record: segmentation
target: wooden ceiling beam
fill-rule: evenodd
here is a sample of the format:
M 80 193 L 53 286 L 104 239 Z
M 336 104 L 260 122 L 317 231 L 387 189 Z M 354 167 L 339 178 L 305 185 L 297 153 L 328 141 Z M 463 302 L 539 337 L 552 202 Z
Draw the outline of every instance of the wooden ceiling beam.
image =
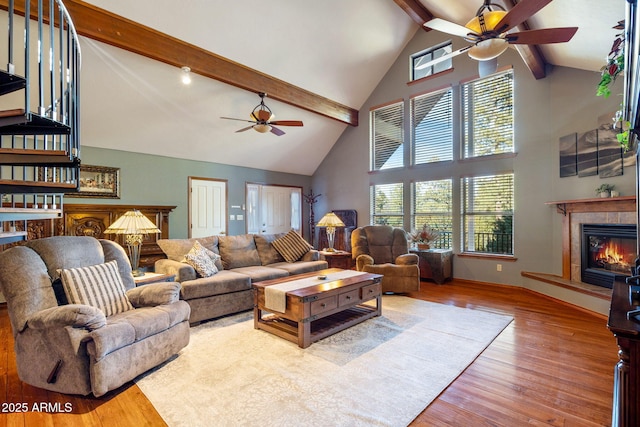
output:
M 546 60 L 537 45 L 514 45 L 528 68 L 536 79 L 541 79 L 546 77 Z M 504 3 L 507 10 L 510 10 L 518 3 L 514 0 L 503 0 Z M 531 28 L 526 21 L 515 28 L 519 31 L 529 30 Z
M 546 60 L 537 45 L 514 45 L 528 68 L 536 79 L 540 79 L 546 77 Z M 434 18 L 434 15 L 421 4 L 419 0 L 393 0 L 399 6 L 417 23 L 425 30 L 430 31 L 422 24 Z M 507 11 L 515 6 L 516 0 L 503 0 Z M 528 24 L 525 22 L 517 27 L 519 31 L 530 29 Z
M 417 0 L 394 0 L 396 4 L 404 10 L 414 21 L 420 25 L 423 30 L 429 31 L 429 29 L 422 24 L 434 18 L 431 12 L 427 9 Z
M 80 0 L 65 0 L 64 3 L 70 14 L 78 34 L 176 67 L 190 66 L 192 72 L 254 93 L 265 92 L 271 98 L 353 126 L 358 126 L 358 110 L 344 105 L 228 59 L 186 42 Z M 16 12 L 24 13 L 24 2 L 16 1 Z M 8 9 L 8 0 L 0 0 L 0 9 Z M 31 0 L 32 10 L 37 10 L 37 0 Z

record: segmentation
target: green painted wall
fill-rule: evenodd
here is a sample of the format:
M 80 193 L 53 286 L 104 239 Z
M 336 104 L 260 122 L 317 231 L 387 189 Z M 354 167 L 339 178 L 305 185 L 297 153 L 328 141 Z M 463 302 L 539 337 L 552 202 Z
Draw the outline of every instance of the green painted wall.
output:
M 169 216 L 170 238 L 184 238 L 188 236 L 188 177 L 227 179 L 229 214 L 245 214 L 240 209 L 230 207 L 245 205 L 245 182 L 253 182 L 280 185 L 299 186 L 303 187 L 303 194 L 309 193 L 311 177 L 302 175 L 272 172 L 263 170 L 212 163 L 177 159 L 166 157 L 82 146 L 81 156 L 82 164 L 115 167 L 120 168 L 120 199 L 82 198 L 65 198 L 65 203 L 127 204 L 138 205 L 168 205 L 177 207 Z M 229 221 L 229 234 L 234 235 L 245 233 L 245 221 Z M 308 224 L 308 210 L 303 205 L 303 224 Z M 304 233 L 306 238 L 309 234 L 306 226 Z

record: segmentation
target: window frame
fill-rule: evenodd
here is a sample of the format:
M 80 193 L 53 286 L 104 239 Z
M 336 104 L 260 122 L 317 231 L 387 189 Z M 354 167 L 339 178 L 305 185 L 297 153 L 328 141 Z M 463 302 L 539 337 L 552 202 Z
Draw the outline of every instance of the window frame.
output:
M 515 99 L 515 78 L 513 69 L 510 68 L 486 77 L 474 79 L 460 84 L 460 122 L 461 160 L 475 159 L 484 157 L 500 155 L 510 155 L 515 153 L 515 116 L 514 111 Z M 508 149 L 501 151 L 490 150 L 490 153 L 479 154 L 475 152 L 478 146 L 474 137 L 476 128 L 492 129 L 496 129 L 496 126 L 487 127 L 486 123 L 478 123 L 478 116 L 476 113 L 479 107 L 475 105 L 469 105 L 478 98 L 468 97 L 468 92 L 482 87 L 482 84 L 491 84 L 489 82 L 506 77 L 503 81 L 509 82 L 508 100 L 505 107 L 510 109 L 507 123 L 503 123 L 499 126 L 506 128 L 508 124 L 509 129 L 504 133 L 499 135 L 502 139 L 510 141 L 506 146 Z M 492 113 L 488 113 L 483 116 L 489 120 L 495 120 L 499 114 Z M 487 98 L 491 102 L 495 102 L 495 98 Z
M 453 58 L 450 58 L 438 64 L 432 65 L 422 70 L 416 70 L 416 66 L 418 66 L 422 58 L 426 58 L 425 62 L 428 62 L 450 53 L 453 51 L 453 44 L 451 39 L 444 42 L 415 53 L 410 55 L 409 60 L 409 78 L 411 82 L 435 75 L 453 68 Z M 416 71 L 419 71 L 421 75 L 416 78 Z M 440 51 L 443 54 L 436 56 Z
M 425 223 L 432 228 L 440 232 L 440 237 L 430 244 L 431 246 L 438 249 L 453 249 L 453 176 L 441 179 L 436 179 L 413 182 L 411 184 L 411 220 L 412 230 L 420 230 Z M 427 184 L 432 183 L 437 186 L 440 183 L 448 182 L 448 198 L 449 210 L 427 210 L 418 212 L 417 207 L 417 187 L 423 184 Z M 422 221 L 418 221 L 418 217 L 443 217 L 441 224 L 448 223 L 448 230 L 437 224 Z
M 454 115 L 454 91 L 452 86 L 446 86 L 446 87 L 425 93 L 415 95 L 411 97 L 409 102 L 411 139 L 410 141 L 411 153 L 411 165 L 424 165 L 439 162 L 446 161 L 450 162 L 454 161 L 454 134 L 455 130 Z M 416 129 L 420 126 L 416 126 L 416 101 L 439 97 L 441 98 L 434 104 L 434 108 L 445 96 L 448 103 L 448 116 L 444 119 L 448 121 L 448 133 L 447 138 L 429 138 L 425 139 L 417 136 Z M 424 151 L 429 152 L 436 152 L 444 157 L 433 160 L 417 161 L 417 154 Z M 425 119 L 428 118 L 433 110 L 431 110 L 421 118 L 419 124 L 422 124 Z M 446 151 L 441 151 L 436 148 L 441 146 L 444 141 L 446 144 Z M 438 116 L 442 116 L 444 112 L 438 112 Z
M 461 203 L 460 207 L 461 239 L 461 254 L 478 254 L 492 256 L 504 256 L 511 257 L 515 256 L 514 244 L 515 229 L 514 225 L 515 215 L 515 174 L 512 170 L 508 172 L 497 172 L 492 174 L 473 176 L 465 176 L 460 178 L 460 193 Z M 478 180 L 489 182 L 499 177 L 506 177 L 511 193 L 508 197 L 508 208 L 499 210 L 478 210 L 468 205 L 475 204 L 479 199 L 468 193 L 475 190 L 474 183 Z M 490 225 L 494 228 L 494 232 L 474 230 L 477 225 L 475 219 L 472 225 L 469 225 L 468 219 L 475 218 L 487 220 L 492 217 L 497 217 L 492 224 L 484 223 L 485 228 Z M 510 227 L 510 233 L 495 232 L 495 227 L 499 225 L 498 220 L 504 218 Z M 480 234 L 489 239 L 483 248 L 479 249 L 477 239 Z M 506 243 L 509 251 L 499 250 L 492 251 L 487 250 L 487 245 L 493 245 L 504 248 Z M 493 187 L 493 194 L 504 195 L 505 188 Z M 504 240 L 504 236 L 499 235 L 511 235 L 508 244 Z M 473 247 L 469 242 L 469 235 L 473 235 Z M 494 205 L 499 201 L 493 200 Z M 484 235 L 494 235 L 489 237 Z
M 404 228 L 404 221 L 405 217 L 404 206 L 404 182 L 394 182 L 392 183 L 370 184 L 370 224 L 374 225 L 387 224 L 396 227 Z M 395 202 L 400 207 L 399 211 L 378 212 L 376 208 L 376 200 L 377 190 L 383 187 L 387 187 L 391 191 L 399 192 L 400 200 Z M 392 222 L 386 221 L 380 222 L 375 219 L 383 217 L 399 218 L 399 221 Z M 392 186 L 399 186 L 399 188 L 394 189 Z M 395 199 L 390 199 L 392 203 Z
M 370 172 L 401 168 L 405 167 L 404 151 L 405 143 L 404 127 L 405 123 L 405 107 L 404 99 L 401 99 L 370 108 L 370 163 L 369 168 Z M 383 145 L 384 141 L 385 133 L 387 133 L 386 137 L 390 140 L 399 139 L 401 144 L 392 151 L 388 148 L 381 147 L 380 154 L 378 150 L 379 144 Z M 394 156 L 397 161 L 399 156 L 400 163 L 391 163 L 388 167 L 383 166 Z M 387 158 L 380 167 L 376 166 L 381 156 L 388 154 Z M 391 120 L 387 120 L 383 117 L 378 118 L 378 114 L 382 115 L 387 114 Z M 378 126 L 384 122 L 384 126 L 378 134 Z M 389 131 L 394 131 L 398 134 L 393 134 Z M 388 141 L 386 143 L 390 145 Z

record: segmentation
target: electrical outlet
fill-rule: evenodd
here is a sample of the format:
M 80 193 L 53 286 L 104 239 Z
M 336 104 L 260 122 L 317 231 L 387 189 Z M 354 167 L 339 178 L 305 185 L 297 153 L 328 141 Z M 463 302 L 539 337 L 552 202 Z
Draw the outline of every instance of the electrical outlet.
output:
M 500 272 L 502 271 L 502 264 L 497 264 L 497 271 Z

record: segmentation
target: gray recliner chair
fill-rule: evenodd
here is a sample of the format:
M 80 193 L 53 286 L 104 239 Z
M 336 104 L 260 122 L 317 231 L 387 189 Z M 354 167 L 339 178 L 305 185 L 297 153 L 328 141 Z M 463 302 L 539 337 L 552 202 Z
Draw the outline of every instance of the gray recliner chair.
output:
M 166 360 L 189 343 L 189 304 L 179 300 L 180 283 L 167 282 L 135 287 L 129 260 L 123 248 L 114 242 L 87 237 L 57 236 L 28 242 L 25 246 L 17 246 L 0 253 L 0 289 L 6 298 L 14 339 L 18 373 L 21 380 L 34 386 L 62 393 L 100 396 L 120 386 Z M 119 274 L 126 291 L 128 309 L 108 316 L 100 309 L 92 305 L 64 303 L 64 294 L 55 290 L 61 269 L 106 265 L 113 260 L 118 264 L 110 263 L 112 276 Z

